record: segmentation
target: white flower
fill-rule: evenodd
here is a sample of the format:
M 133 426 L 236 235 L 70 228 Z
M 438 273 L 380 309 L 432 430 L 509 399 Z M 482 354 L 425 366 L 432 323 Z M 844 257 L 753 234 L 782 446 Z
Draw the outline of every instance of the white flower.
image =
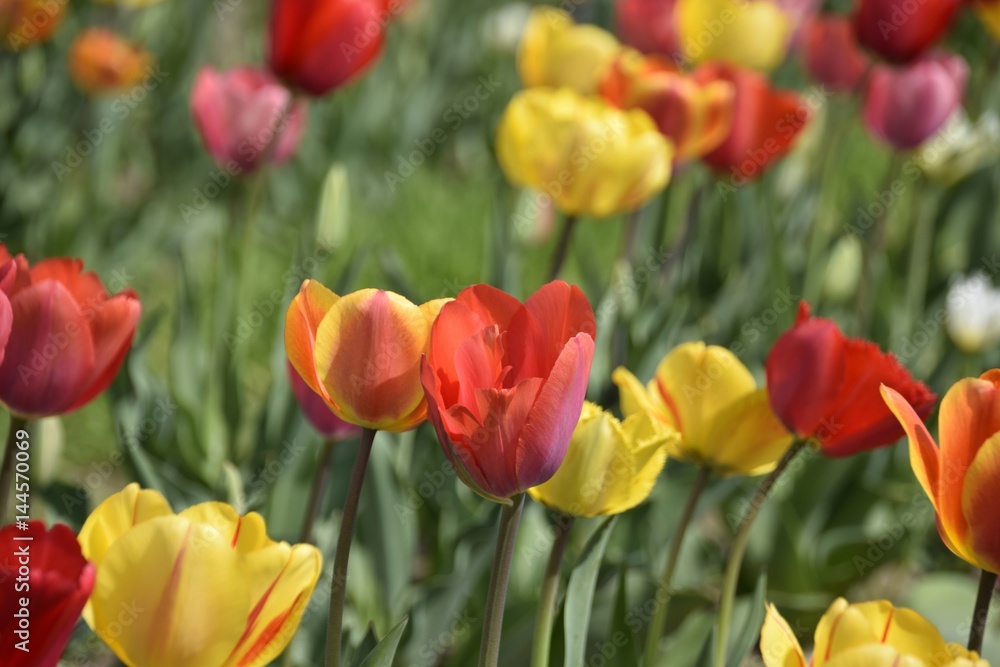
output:
M 955 282 L 949 291 L 947 299 L 947 328 L 952 341 L 962 350 L 971 354 L 978 354 L 1000 342 L 1000 289 L 994 288 L 986 274 L 981 272 Z

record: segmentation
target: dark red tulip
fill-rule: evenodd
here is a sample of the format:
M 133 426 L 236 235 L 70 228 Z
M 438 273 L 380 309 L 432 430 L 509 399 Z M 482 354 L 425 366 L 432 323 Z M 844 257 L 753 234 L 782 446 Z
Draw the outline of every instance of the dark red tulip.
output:
M 65 258 L 46 259 L 30 267 L 23 255 L 12 258 L 4 245 L 0 246 L 0 343 L 5 336 L 5 322 L 9 316 L 9 331 L 0 362 L 0 401 L 12 411 L 26 417 L 53 416 L 79 409 L 105 390 L 112 381 L 130 348 L 141 309 L 137 295 L 129 289 L 110 297 L 96 274 L 83 271 L 82 261 Z
M 694 80 L 703 85 L 713 81 L 727 81 L 734 85 L 735 92 L 732 128 L 724 143 L 701 159 L 716 171 L 731 171 L 734 182 L 738 183 L 758 177 L 793 147 L 795 140 L 813 115 L 812 107 L 808 101 L 793 92 L 775 89 L 766 76 L 755 71 L 720 63 L 711 63 L 697 68 L 693 73 Z
M 959 55 L 940 53 L 926 56 L 908 65 L 898 67 L 885 64 L 876 65 L 869 76 L 864 103 L 865 122 L 873 134 L 899 149 L 911 149 L 917 147 L 940 130 L 962 103 L 969 72 L 966 62 Z
M 913 60 L 939 41 L 950 28 L 958 10 L 962 5 L 964 0 L 860 0 L 857 5 L 853 21 L 855 33 L 859 42 L 884 58 L 897 63 L 903 63 Z
M 338 418 L 329 408 L 324 398 L 312 390 L 290 362 L 286 360 L 286 367 L 291 387 L 300 408 L 310 423 L 324 438 L 332 440 L 342 440 L 360 435 L 362 428 Z
M 304 92 L 317 96 L 322 95 L 348 82 L 362 73 L 378 56 L 382 50 L 386 28 L 392 16 L 404 10 L 406 3 L 401 0 L 273 0 L 271 9 L 269 64 L 273 72 Z
M 77 538 L 67 526 L 57 524 L 47 532 L 41 521 L 28 521 L 24 531 L 11 524 L 0 529 L 0 634 L 4 638 L 0 645 L 0 663 L 7 667 L 55 667 L 58 662 L 93 588 L 96 568 L 83 557 Z M 28 633 L 20 636 L 22 603 L 27 600 Z M 29 650 L 20 650 L 19 645 Z
M 677 28 L 676 10 L 677 0 L 619 0 L 615 5 L 617 31 L 622 41 L 647 54 L 658 54 L 676 58 L 680 53 L 680 44 Z
M 894 443 L 904 435 L 904 430 L 881 398 L 880 386 L 884 384 L 898 392 L 911 404 L 923 420 L 927 418 L 937 398 L 925 385 L 914 379 L 892 354 L 883 352 L 873 342 L 845 337 L 835 323 L 826 319 L 810 317 L 809 305 L 803 302 L 800 306 L 796 323 L 776 341 L 766 360 L 767 386 L 772 409 L 788 429 L 802 438 L 814 438 L 820 443 L 823 453 L 832 457 L 843 457 Z
M 824 15 L 808 22 L 805 28 L 801 45 L 805 67 L 811 78 L 838 92 L 849 92 L 855 90 L 868 69 L 871 61 L 855 40 L 850 22 L 846 17 L 831 15 Z

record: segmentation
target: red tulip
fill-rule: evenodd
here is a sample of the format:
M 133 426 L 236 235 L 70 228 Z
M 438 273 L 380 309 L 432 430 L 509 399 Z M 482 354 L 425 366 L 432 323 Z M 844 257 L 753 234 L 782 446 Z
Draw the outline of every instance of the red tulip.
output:
M 386 28 L 392 15 L 402 12 L 407 3 L 396 0 L 272 0 L 269 63 L 273 72 L 307 93 L 318 96 L 344 84 L 364 71 L 381 53 Z
M 680 42 L 677 31 L 675 10 L 678 0 L 619 0 L 615 6 L 617 32 L 624 42 L 647 54 L 659 54 L 671 57 L 676 59 L 680 57 Z
M 0 363 L 0 401 L 12 411 L 26 417 L 59 415 L 80 408 L 106 389 L 113 379 L 130 347 L 141 309 L 136 293 L 130 289 L 109 297 L 97 275 L 83 272 L 82 261 L 63 258 L 48 259 L 30 267 L 23 255 L 11 258 L 5 246 L 0 243 L 0 290 L 6 295 L 0 301 L 0 343 L 4 337 L 5 301 L 9 301 L 10 328 Z
M 717 171 L 732 171 L 735 183 L 760 176 L 769 166 L 782 157 L 793 147 L 794 141 L 812 116 L 812 109 L 808 102 L 793 92 L 774 89 L 767 77 L 755 71 L 718 63 L 713 63 L 698 68 L 693 74 L 695 80 L 703 84 L 713 81 L 729 81 L 735 88 L 735 93 L 732 129 L 723 144 L 702 158 L 704 162 Z
M 41 521 L 29 521 L 24 531 L 11 524 L 0 529 L 0 632 L 4 640 L 0 644 L 0 662 L 7 667 L 55 667 L 91 593 L 95 578 L 95 567 L 82 556 L 80 546 L 73 532 L 65 525 L 54 525 L 48 533 Z M 22 608 L 29 613 L 27 634 L 19 635 Z M 27 608 L 20 603 L 27 600 Z
M 429 352 L 423 361 L 422 378 L 427 397 L 429 420 L 434 424 L 444 451 L 461 478 L 476 492 L 492 500 L 507 503 L 511 497 L 550 479 L 563 462 L 572 433 L 581 414 L 594 348 L 595 318 L 589 302 L 579 289 L 558 281 L 545 285 L 524 304 L 507 294 L 486 284 L 469 287 L 442 308 L 431 330 Z
M 232 173 L 250 173 L 267 162 L 281 163 L 289 159 L 297 150 L 305 123 L 306 109 L 302 101 L 293 102 L 291 93 L 265 70 L 247 67 L 220 72 L 207 65 L 199 71 L 192 89 L 190 104 L 191 112 L 206 148 L 219 166 L 230 169 Z
M 899 67 L 881 64 L 874 67 L 869 77 L 864 102 L 864 114 L 867 126 L 873 134 L 899 149 L 911 149 L 917 147 L 940 130 L 960 106 L 964 95 L 969 72 L 966 62 L 959 55 L 940 53 L 925 57 L 908 65 Z
M 361 433 L 361 427 L 349 423 L 336 416 L 328 406 L 324 398 L 311 389 L 306 382 L 295 369 L 291 362 L 286 360 L 286 367 L 291 387 L 300 408 L 314 428 L 325 438 L 331 440 L 342 440 L 357 436 Z
M 845 16 L 825 15 L 811 20 L 805 27 L 802 44 L 802 51 L 805 66 L 811 78 L 838 92 L 849 92 L 855 90 L 870 66 L 870 58 L 860 47 L 855 40 L 850 22 Z
M 917 57 L 942 38 L 949 29 L 964 0 L 859 0 L 853 19 L 855 33 L 860 43 L 888 60 L 895 62 L 907 62 Z
M 809 305 L 802 302 L 795 325 L 777 340 L 766 360 L 767 385 L 772 409 L 788 429 L 802 438 L 816 438 L 826 456 L 844 457 L 893 443 L 904 435 L 902 427 L 881 399 L 880 386 L 884 384 L 902 395 L 925 420 L 935 404 L 936 396 L 923 384 L 913 379 L 892 354 L 883 352 L 873 343 L 863 340 L 846 338 L 833 321 L 810 317 Z

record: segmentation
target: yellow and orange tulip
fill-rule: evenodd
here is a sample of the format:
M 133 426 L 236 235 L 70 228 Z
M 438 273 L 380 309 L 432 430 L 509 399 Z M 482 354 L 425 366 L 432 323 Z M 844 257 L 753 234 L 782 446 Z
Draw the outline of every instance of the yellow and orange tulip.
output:
M 152 61 L 151 55 L 144 49 L 129 42 L 111 30 L 100 28 L 92 28 L 83 31 L 75 39 L 70 48 L 69 57 L 70 72 L 75 85 L 83 92 L 93 95 L 112 93 L 137 85 L 145 76 Z
M 605 71 L 622 47 L 614 36 L 600 28 L 592 25 L 577 25 L 566 11 L 548 7 L 539 7 L 533 11 L 524 32 L 518 53 L 518 69 L 524 86 L 570 87 L 583 94 L 596 94 Z
M 953 385 L 941 402 L 939 420 L 939 446 L 935 442 L 912 406 L 895 390 L 882 384 L 882 396 L 904 429 L 909 439 L 911 465 L 918 480 L 931 501 L 937 514 L 939 532 L 943 541 L 957 556 L 981 569 L 996 573 L 1000 572 L 1000 521 L 995 511 L 996 490 L 1000 484 L 1000 370 L 994 369 L 977 378 L 966 378 Z
M 680 439 L 668 443 L 668 456 L 707 467 L 719 474 L 759 475 L 772 470 L 794 441 L 772 411 L 766 388 L 757 388 L 753 376 L 730 350 L 717 346 L 707 346 L 702 342 L 690 342 L 676 347 L 661 362 L 653 379 L 645 386 L 627 369 L 619 367 L 611 377 L 620 390 L 622 410 L 625 415 L 648 414 L 680 432 Z
M 668 441 L 679 438 L 677 432 L 646 414 L 634 414 L 622 422 L 594 403 L 586 402 L 579 421 L 572 435 L 564 461 L 550 480 L 529 490 L 529 494 L 538 502 L 563 513 L 586 518 L 622 513 L 643 502 L 653 490 L 656 481 L 666 462 Z
M 766 619 L 761 632 L 760 649 L 766 667 L 925 667 L 989 667 L 989 663 L 958 645 L 946 643 L 934 625 L 913 610 L 895 607 L 885 600 L 850 604 L 841 597 L 832 604 L 817 626 L 812 661 L 807 660 L 794 632 L 772 604 L 768 606 Z
M 792 21 L 775 2 L 768 0 L 679 0 L 676 11 L 682 52 L 686 59 L 696 64 L 712 61 L 722 61 L 732 65 L 768 72 L 778 66 L 785 58 L 793 28 Z
M 314 546 L 271 541 L 262 518 L 254 512 L 241 517 L 231 506 L 216 502 L 202 503 L 174 515 L 163 495 L 133 483 L 98 506 L 83 525 L 79 538 L 84 556 L 97 567 L 94 591 L 82 615 L 88 624 L 128 667 L 258 667 L 269 664 L 283 651 L 294 634 L 321 572 L 321 555 Z
M 518 185 L 545 191 L 564 213 L 604 217 L 636 209 L 663 189 L 670 180 L 673 147 L 659 132 L 650 117 L 642 110 L 626 111 L 616 109 L 599 98 L 583 96 L 569 88 L 555 89 L 541 87 L 524 90 L 514 96 L 504 113 L 497 130 L 497 153 L 500 166 L 509 180 Z
M 309 387 L 323 398 L 338 417 L 349 423 L 371 429 L 401 432 L 415 427 L 426 419 L 426 403 L 420 377 L 420 361 L 427 348 L 431 324 L 446 300 L 435 300 L 418 307 L 400 295 L 383 290 L 365 289 L 340 297 L 314 280 L 306 280 L 288 308 L 286 316 L 285 343 L 288 359 Z

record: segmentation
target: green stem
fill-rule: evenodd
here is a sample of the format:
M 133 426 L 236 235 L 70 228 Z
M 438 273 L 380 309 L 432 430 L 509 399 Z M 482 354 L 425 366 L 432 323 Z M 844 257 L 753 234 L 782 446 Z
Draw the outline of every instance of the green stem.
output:
M 551 261 L 548 280 L 551 282 L 558 277 L 567 256 L 573 232 L 578 222 L 578 217 L 575 215 L 567 215 L 564 220 L 559 239 Z
M 648 631 L 644 666 L 655 667 L 659 658 L 660 644 L 668 615 L 669 604 L 671 599 L 671 583 L 679 558 L 684 537 L 694 515 L 698 501 L 706 487 L 711 473 L 709 467 L 700 467 L 672 540 L 670 549 L 657 590 L 655 613 L 651 621 Z M 662 593 L 663 601 L 659 599 Z
M 715 650 L 715 667 L 721 667 L 725 665 L 729 633 L 738 580 L 750 533 L 753 524 L 760 510 L 785 469 L 806 445 L 806 441 L 800 439 L 794 443 L 775 468 L 759 485 L 751 500 L 748 510 L 742 521 L 732 546 L 725 573 L 719 609 L 718 628 Z
M 25 428 L 27 419 L 11 414 L 10 419 L 9 430 L 0 471 L 0 525 L 5 523 L 15 475 L 15 460 L 17 433 Z
M 314 524 L 328 485 L 330 474 L 330 465 L 335 441 L 331 439 L 326 439 L 323 444 L 315 475 L 312 484 L 310 498 L 307 507 L 306 515 L 299 543 L 311 543 Z
M 356 516 L 365 475 L 376 431 L 365 428 L 362 433 L 349 485 L 341 522 L 333 569 L 328 627 L 326 663 L 326 667 L 338 667 L 340 663 L 342 636 L 343 615 L 346 591 L 348 564 Z
M 551 637 L 555 613 L 555 603 L 558 589 L 562 563 L 569 539 L 574 520 L 571 515 L 562 515 L 559 519 L 546 570 L 540 597 L 538 612 L 535 622 L 531 667 L 548 667 L 550 654 Z
M 982 570 L 981 577 L 971 627 L 968 643 L 968 649 L 977 653 L 981 653 L 985 631 L 987 626 L 988 614 L 994 588 L 998 578 L 998 574 Z
M 496 549 L 491 574 L 485 613 L 484 625 L 478 667 L 497 667 L 508 580 L 512 563 L 516 536 L 525 499 L 525 494 L 521 493 L 511 499 L 513 504 L 502 506 Z
M 861 334 L 867 331 L 873 313 L 878 285 L 881 277 L 888 235 L 887 230 L 890 214 L 889 207 L 883 206 L 883 212 L 875 220 L 864 248 L 863 258 L 862 280 L 857 301 L 857 329 Z M 885 176 L 879 195 L 886 192 L 894 192 L 893 187 L 903 164 L 903 154 L 896 150 L 893 155 Z M 900 205 L 903 198 L 901 194 L 895 205 Z

